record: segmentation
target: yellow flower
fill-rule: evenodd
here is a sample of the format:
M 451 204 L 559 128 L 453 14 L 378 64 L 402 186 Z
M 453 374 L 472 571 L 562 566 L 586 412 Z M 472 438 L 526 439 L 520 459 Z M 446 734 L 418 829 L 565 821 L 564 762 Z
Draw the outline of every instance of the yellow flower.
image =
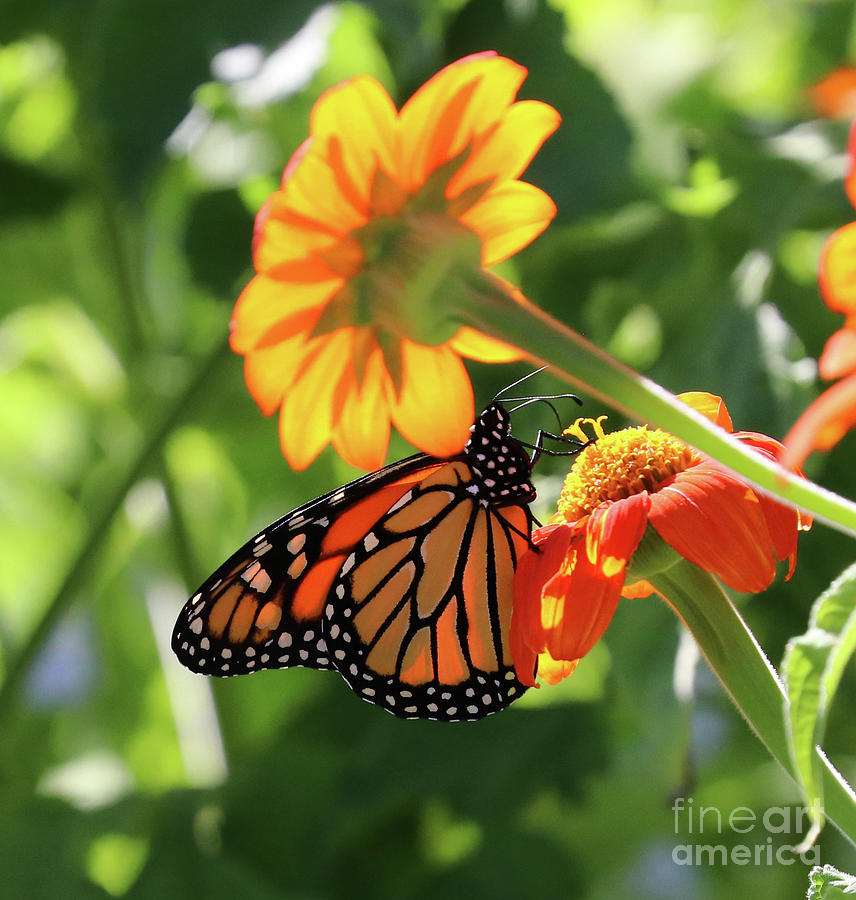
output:
M 483 271 L 527 246 L 555 216 L 555 204 L 543 191 L 517 179 L 541 145 L 559 124 L 558 112 L 541 101 L 514 101 L 527 70 L 489 51 L 461 59 L 438 72 L 398 112 L 386 90 L 370 76 L 357 76 L 327 91 L 314 105 L 309 137 L 288 163 L 280 189 L 270 197 L 257 217 L 254 244 L 255 276 L 238 299 L 232 322 L 232 348 L 245 356 L 245 375 L 250 391 L 265 415 L 278 410 L 282 450 L 293 468 L 305 468 L 329 442 L 351 463 L 371 470 L 381 466 L 386 455 L 391 424 L 423 451 L 442 458 L 462 451 L 475 414 L 472 387 L 461 356 L 493 363 L 521 358 L 519 350 L 447 319 L 448 299 L 481 277 L 522 304 L 528 303 L 516 289 Z

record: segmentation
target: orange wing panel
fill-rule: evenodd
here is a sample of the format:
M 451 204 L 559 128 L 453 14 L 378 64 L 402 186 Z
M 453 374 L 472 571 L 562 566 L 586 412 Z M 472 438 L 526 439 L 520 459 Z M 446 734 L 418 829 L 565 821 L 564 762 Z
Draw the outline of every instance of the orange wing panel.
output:
M 253 595 L 247 593 L 240 601 L 231 620 L 228 631 L 228 639 L 230 643 L 240 643 L 244 642 L 252 626 L 259 604 Z
M 417 613 L 421 619 L 431 615 L 450 587 L 456 568 L 466 526 L 473 509 L 473 502 L 461 502 L 427 535 L 423 542 L 421 550 L 425 565 L 417 590 Z
M 232 584 L 215 600 L 208 617 L 208 630 L 214 638 L 221 638 L 238 603 L 244 592 L 243 587 L 237 584 Z
M 354 617 L 354 624 L 361 640 L 367 644 L 372 641 L 383 623 L 390 615 L 409 587 L 415 574 L 415 565 L 411 562 L 403 567 Z
M 320 618 L 326 601 L 336 577 L 345 560 L 345 555 L 336 555 L 317 562 L 308 572 L 299 585 L 294 595 L 291 610 L 293 617 L 299 621 L 314 621 Z
M 455 496 L 450 492 L 440 490 L 429 492 L 418 497 L 405 505 L 384 522 L 384 528 L 393 532 L 404 532 L 416 529 L 432 519 L 450 504 Z
M 467 638 L 470 655 L 473 665 L 487 671 L 493 671 L 498 668 L 491 627 L 488 599 L 487 570 L 487 542 L 488 514 L 486 510 L 480 510 L 473 533 L 463 577 L 463 598 L 469 622 Z
M 415 540 L 411 538 L 397 541 L 369 556 L 354 570 L 352 577 L 352 595 L 357 604 L 363 601 L 377 586 L 405 557 L 413 548 Z M 414 566 L 410 565 L 411 571 Z
M 511 657 L 508 639 L 512 610 L 513 594 L 512 590 L 514 569 L 508 538 L 501 522 L 496 517 L 491 520 L 493 534 L 495 575 L 497 588 L 497 601 L 502 639 L 503 662 L 510 663 Z M 525 539 L 512 533 L 511 536 L 518 560 L 527 547 Z M 509 512 L 518 511 L 524 522 L 524 530 L 526 529 L 525 514 L 522 510 L 511 508 Z
M 399 483 L 380 489 L 352 506 L 336 518 L 324 536 L 321 547 L 321 556 L 328 556 L 349 551 L 372 530 L 377 522 L 402 495 L 406 493 L 411 485 L 407 483 Z
M 381 675 L 395 675 L 399 649 L 409 627 L 409 612 L 408 605 L 405 605 L 382 634 L 366 659 L 366 665 L 371 669 Z
M 437 655 L 438 680 L 442 683 L 452 685 L 457 684 L 467 679 L 469 675 L 469 671 L 461 649 L 456 630 L 457 603 L 453 601 L 449 603 L 443 614 L 439 617 L 436 628 L 438 650 Z
M 407 684 L 422 684 L 429 681 L 433 678 L 433 666 L 430 635 L 429 629 L 425 627 L 417 631 L 410 642 L 404 657 L 400 680 Z

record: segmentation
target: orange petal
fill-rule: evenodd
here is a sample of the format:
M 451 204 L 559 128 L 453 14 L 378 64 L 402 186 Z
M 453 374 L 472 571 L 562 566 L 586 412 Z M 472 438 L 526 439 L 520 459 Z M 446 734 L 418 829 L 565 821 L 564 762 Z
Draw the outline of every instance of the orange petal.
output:
M 367 208 L 360 205 L 360 197 L 351 184 L 348 174 L 343 165 L 334 136 L 324 136 L 314 139 L 312 145 L 296 167 L 283 187 L 284 201 L 292 213 L 324 226 L 341 235 L 365 224 L 367 220 Z
M 346 366 L 350 364 L 350 354 L 354 329 L 346 328 L 313 340 L 306 348 L 301 364 L 301 371 L 286 394 L 280 416 L 280 441 L 283 452 L 292 468 L 299 470 L 306 468 L 317 456 L 332 437 L 332 431 L 341 408 L 341 384 Z
M 401 341 L 402 363 L 402 385 L 399 397 L 393 406 L 392 418 L 396 427 L 404 437 L 422 451 L 436 457 L 451 457 L 461 452 L 469 436 L 469 429 L 474 419 L 474 400 L 471 382 L 460 357 L 447 346 L 429 347 L 405 339 Z
M 494 130 L 488 132 L 484 140 L 478 141 L 473 151 L 448 185 L 446 192 L 448 198 L 456 197 L 464 190 L 474 184 L 486 181 L 498 182 L 517 178 L 524 170 L 547 138 L 558 128 L 561 118 L 555 108 L 539 101 L 522 101 L 512 104 Z
M 253 246 L 253 260 L 257 272 L 284 278 L 297 276 L 301 269 L 306 269 L 308 274 L 317 273 L 314 278 L 301 278 L 298 280 L 322 280 L 330 277 L 332 273 L 323 265 L 322 254 L 334 246 L 340 238 L 337 230 L 298 215 L 290 208 L 285 191 L 277 191 L 269 197 L 256 219 Z
M 637 599 L 647 597 L 657 592 L 652 584 L 646 580 L 642 579 L 631 583 L 626 583 L 622 591 L 622 598 L 627 599 Z
M 798 509 L 775 501 L 761 492 L 758 496 L 777 559 L 781 561 L 788 560 L 789 565 L 786 578 L 790 579 L 795 569 L 797 557 L 797 541 L 800 530 L 806 530 L 806 526 Z
M 235 352 L 245 353 L 255 348 L 275 326 L 279 328 L 279 340 L 284 340 L 303 330 L 309 330 L 320 313 L 324 305 L 342 284 L 342 278 L 323 282 L 294 283 L 277 281 L 262 275 L 256 275 L 249 283 L 239 297 L 232 313 L 230 345 Z
M 570 526 L 562 524 L 543 527 L 535 530 L 531 537 L 534 549 L 523 554 L 516 569 L 513 586 L 513 607 L 509 638 L 512 657 L 519 680 L 523 683 L 531 686 L 535 684 L 536 662 L 539 654 L 545 650 L 546 637 L 542 623 L 541 607 L 544 584 L 562 567 L 573 531 Z
M 553 685 L 557 684 L 563 679 L 571 675 L 575 670 L 580 660 L 555 660 L 548 651 L 544 651 L 538 655 L 537 662 L 537 676 L 547 683 Z
M 586 559 L 584 549 L 585 535 L 578 535 L 572 540 L 568 555 L 569 571 L 559 573 L 545 584 L 542 599 L 542 622 L 545 632 L 546 649 L 554 659 L 569 660 L 580 659 L 599 640 L 611 620 L 620 598 L 623 575 L 619 583 L 598 577 Z
M 336 135 L 341 138 L 342 161 L 350 183 L 360 196 L 364 207 L 368 205 L 375 172 L 379 166 L 391 175 L 397 173 L 396 120 L 396 109 L 388 93 L 380 83 L 368 75 L 359 75 L 325 91 L 314 105 L 311 116 L 310 128 L 312 135 Z
M 795 507 L 784 503 L 759 491 L 757 493 L 777 558 L 789 561 L 789 570 L 786 577 L 792 576 L 796 564 L 798 532 L 810 530 L 812 524 L 812 516 L 802 513 Z M 772 460 L 779 461 L 785 452 L 785 445 L 766 435 L 743 431 L 735 433 L 735 437 L 752 447 L 752 449 Z M 802 471 L 797 467 L 796 472 L 804 478 Z
M 848 327 L 838 330 L 828 339 L 818 364 L 819 375 L 826 380 L 833 380 L 844 376 L 856 371 L 856 330 Z
M 741 592 L 759 592 L 769 585 L 775 574 L 775 558 L 773 544 L 758 495 L 744 482 L 711 460 L 704 460 L 679 474 L 652 495 L 650 521 L 662 538 L 674 549 L 691 562 L 719 576 L 727 585 Z
M 800 464 L 814 450 L 828 451 L 850 430 L 856 425 L 856 373 L 837 383 L 822 394 L 806 409 L 785 437 L 786 451 L 781 460 L 781 464 L 787 468 L 792 468 Z
M 400 173 L 405 187 L 412 190 L 418 189 L 436 168 L 462 152 L 475 137 L 500 119 L 511 104 L 527 73 L 525 68 L 491 51 L 466 57 L 447 66 L 425 83 L 406 103 L 399 114 L 401 157 Z
M 448 344 L 457 353 L 470 359 L 492 363 L 502 363 L 515 361 L 521 359 L 525 356 L 524 352 L 515 347 L 481 333 L 466 326 L 461 328 Z
M 260 350 L 254 350 L 247 353 L 244 366 L 245 380 L 252 396 L 264 415 L 270 415 L 280 406 L 285 392 L 290 386 L 300 368 L 305 342 L 305 335 L 299 334 L 290 339 Z
M 761 433 L 745 431 L 736 431 L 733 436 L 740 441 L 749 445 L 756 451 L 774 460 L 778 460 L 784 450 L 784 445 L 779 441 L 767 435 Z
M 843 66 L 834 70 L 808 89 L 809 96 L 818 115 L 827 118 L 852 118 L 856 113 L 856 69 L 852 66 Z
M 856 207 L 856 121 L 854 121 L 850 128 L 848 143 L 848 169 L 845 178 L 844 185 L 847 196 L 853 206 Z M 851 115 L 856 115 L 855 109 Z
M 590 515 L 584 532 L 577 535 L 571 540 L 568 553 L 569 568 L 566 578 L 562 571 L 544 586 L 542 606 L 542 622 L 546 631 L 546 648 L 554 659 L 573 660 L 583 657 L 600 640 L 615 612 L 624 584 L 627 564 L 638 546 L 646 527 L 651 502 L 647 493 L 640 493 L 620 501 L 601 504 Z M 552 622 L 546 617 L 553 602 L 555 606 Z
M 346 388 L 340 417 L 333 431 L 333 444 L 340 456 L 352 465 L 369 470 L 379 469 L 384 463 L 388 446 L 390 431 L 389 397 L 392 393 L 392 385 L 384 366 L 382 352 L 378 347 L 369 357 L 361 386 L 357 384 L 352 365 L 348 367 L 346 374 Z
M 724 402 L 721 397 L 705 392 L 685 392 L 677 395 L 677 399 L 684 403 L 703 415 L 715 424 L 731 433 L 733 429 L 732 421 Z
M 827 306 L 834 311 L 847 315 L 856 314 L 856 222 L 842 227 L 832 234 L 823 247 L 819 264 L 819 282 L 822 296 Z
M 488 267 L 496 264 L 509 257 L 533 241 L 547 226 L 556 214 L 556 207 L 549 195 L 533 185 L 520 181 L 504 182 L 487 192 L 481 200 L 460 217 L 461 222 L 479 235 L 482 241 L 482 266 Z
M 586 528 L 586 555 L 589 563 L 597 568 L 602 578 L 612 578 L 619 570 L 623 571 L 636 549 L 646 529 L 652 499 L 646 491 L 615 502 L 601 503 L 592 513 Z

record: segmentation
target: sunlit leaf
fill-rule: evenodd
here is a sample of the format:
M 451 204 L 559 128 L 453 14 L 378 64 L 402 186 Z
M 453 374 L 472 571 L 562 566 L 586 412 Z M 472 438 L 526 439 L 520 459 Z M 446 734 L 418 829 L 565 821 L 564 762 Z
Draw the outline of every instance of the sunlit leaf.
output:
M 856 564 L 845 571 L 816 601 L 811 612 L 808 629 L 803 635 L 790 639 L 782 665 L 788 693 L 785 710 L 793 759 L 815 834 L 823 823 L 822 761 L 816 750 L 823 741 L 829 711 L 839 685 L 845 666 L 856 649 Z
M 813 867 L 809 874 L 810 884 L 807 894 L 807 900 L 844 900 L 849 895 L 856 894 L 856 877 L 840 871 L 828 864 L 826 865 Z

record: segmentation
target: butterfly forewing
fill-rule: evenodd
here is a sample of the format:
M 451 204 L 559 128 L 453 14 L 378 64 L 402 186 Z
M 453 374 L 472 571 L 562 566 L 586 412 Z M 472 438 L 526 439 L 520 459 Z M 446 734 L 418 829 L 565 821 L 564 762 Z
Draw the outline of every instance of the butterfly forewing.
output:
M 413 457 L 365 477 L 295 510 L 257 534 L 206 580 L 181 611 L 173 633 L 172 648 L 184 666 L 201 673 L 222 676 L 245 674 L 261 669 L 300 666 L 322 669 L 332 668 L 321 628 L 323 603 L 341 564 L 341 553 L 360 537 L 359 530 L 345 529 L 348 512 L 354 513 L 363 504 L 373 505 L 375 519 L 384 512 L 383 498 L 406 492 L 409 473 L 426 471 L 426 457 Z M 406 479 L 399 489 L 395 483 Z

